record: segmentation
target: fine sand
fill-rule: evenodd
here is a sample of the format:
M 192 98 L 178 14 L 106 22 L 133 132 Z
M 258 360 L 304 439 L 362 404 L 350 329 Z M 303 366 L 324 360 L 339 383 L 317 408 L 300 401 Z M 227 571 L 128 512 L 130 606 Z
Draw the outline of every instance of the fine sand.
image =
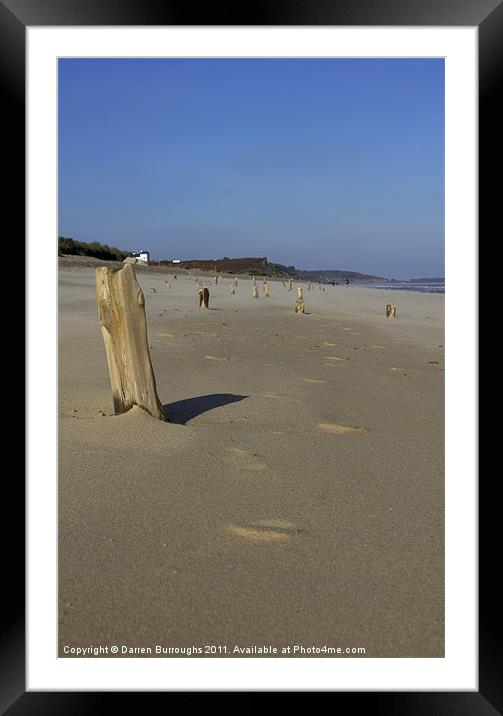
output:
M 346 286 L 303 289 L 307 314 L 294 315 L 296 283 L 291 293 L 280 281 L 269 281 L 271 298 L 262 298 L 262 280 L 257 280 L 260 299 L 251 299 L 251 281 L 239 278 L 236 295 L 229 294 L 230 278 L 205 278 L 210 291 L 210 310 L 199 309 L 195 277 L 143 271 L 136 274 L 144 292 L 151 354 L 159 394 L 170 422 L 155 420 L 138 408 L 114 417 L 105 351 L 98 322 L 93 269 L 85 267 L 59 271 L 59 654 L 65 657 L 64 646 L 195 647 L 221 646 L 214 656 L 234 655 L 234 646 L 365 648 L 365 657 L 442 657 L 444 653 L 444 296 Z M 385 319 L 385 305 L 395 303 L 398 317 Z

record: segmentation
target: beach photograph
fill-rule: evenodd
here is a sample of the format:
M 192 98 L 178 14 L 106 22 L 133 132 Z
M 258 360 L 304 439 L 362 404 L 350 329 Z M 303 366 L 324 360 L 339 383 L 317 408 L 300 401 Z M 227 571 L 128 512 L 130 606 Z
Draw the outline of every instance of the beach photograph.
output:
M 444 658 L 445 565 L 444 362 L 444 59 L 333 58 L 310 58 L 62 58 L 58 60 L 58 484 L 58 657 L 64 658 Z

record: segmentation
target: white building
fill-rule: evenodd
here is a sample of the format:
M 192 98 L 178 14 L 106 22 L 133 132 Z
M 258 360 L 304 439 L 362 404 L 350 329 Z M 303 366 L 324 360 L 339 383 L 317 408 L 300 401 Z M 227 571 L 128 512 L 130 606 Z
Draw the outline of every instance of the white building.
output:
M 133 256 L 139 260 L 144 262 L 148 264 L 150 260 L 150 252 L 147 250 L 141 250 L 140 252 L 134 253 L 133 252 Z

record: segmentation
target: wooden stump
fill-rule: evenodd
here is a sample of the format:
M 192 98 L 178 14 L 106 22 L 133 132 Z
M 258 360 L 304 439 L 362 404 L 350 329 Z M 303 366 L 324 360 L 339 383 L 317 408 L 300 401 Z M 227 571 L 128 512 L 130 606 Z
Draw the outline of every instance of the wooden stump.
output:
M 267 281 L 265 280 L 264 279 L 263 286 L 263 294 L 265 298 L 269 298 L 270 296 L 269 289 L 269 285 Z
M 303 295 L 302 288 L 298 286 L 297 291 L 298 294 L 295 306 L 295 313 L 304 313 L 305 311 L 305 307 L 303 299 Z
M 392 316 L 392 317 L 396 318 L 396 312 L 397 310 L 395 305 L 391 304 L 387 304 L 386 309 L 386 316 L 387 318 Z
M 125 413 L 135 405 L 141 407 L 154 417 L 165 420 L 163 409 L 157 394 L 155 378 L 149 352 L 144 295 L 137 281 L 132 265 L 128 264 L 120 269 L 100 268 L 96 269 L 96 293 L 101 329 L 107 356 L 115 414 Z
M 205 288 L 199 288 L 199 306 L 200 308 L 203 304 L 205 308 L 209 309 L 209 291 L 207 287 L 203 287 Z
M 232 282 L 229 286 L 230 294 L 233 295 L 235 294 L 235 284 L 233 283 Z

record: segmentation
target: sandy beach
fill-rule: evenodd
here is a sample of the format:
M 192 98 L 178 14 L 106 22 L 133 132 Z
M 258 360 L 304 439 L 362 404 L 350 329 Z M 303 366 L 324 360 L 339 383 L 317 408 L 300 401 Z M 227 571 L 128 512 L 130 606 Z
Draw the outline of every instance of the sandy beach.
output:
M 95 302 L 95 272 L 92 267 L 59 268 L 59 656 L 71 655 L 63 650 L 91 645 L 202 647 L 190 656 L 237 656 L 234 646 L 365 648 L 365 653 L 339 653 L 345 657 L 442 657 L 444 655 L 444 295 L 327 285 L 324 292 L 317 285 L 295 284 L 292 293 L 280 281 L 269 281 L 270 299 L 262 298 L 262 283 L 258 278 L 259 301 L 251 298 L 251 280 L 238 278 L 237 294 L 229 295 L 230 278 L 206 277 L 211 310 L 199 309 L 195 276 L 137 271 L 137 279 L 144 290 L 150 349 L 158 391 L 169 421 L 155 420 L 139 408 L 114 417 L 104 345 Z M 294 315 L 295 285 L 303 285 L 307 314 Z M 385 304 L 394 303 L 399 311 L 396 319 L 385 319 Z M 226 650 L 207 655 L 205 645 L 225 646 Z M 298 653 L 295 656 L 335 657 L 334 653 Z

